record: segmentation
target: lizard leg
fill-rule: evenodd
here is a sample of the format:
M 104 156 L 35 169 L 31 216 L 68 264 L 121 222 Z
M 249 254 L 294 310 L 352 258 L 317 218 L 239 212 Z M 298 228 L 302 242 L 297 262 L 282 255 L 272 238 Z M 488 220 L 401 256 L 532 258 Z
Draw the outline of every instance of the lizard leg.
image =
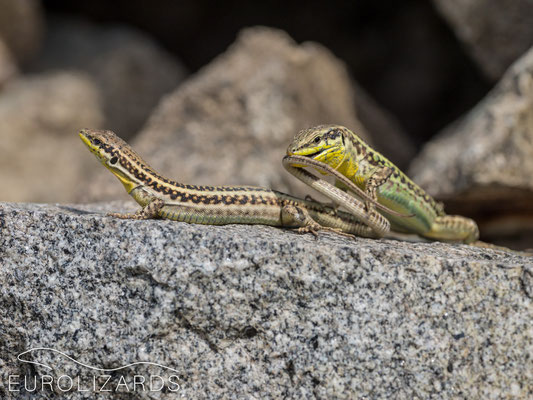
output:
M 390 222 L 375 210 L 368 210 L 364 203 L 357 198 L 336 187 L 328 182 L 315 176 L 302 168 L 292 167 L 290 158 L 284 157 L 284 165 L 287 171 L 311 187 L 345 208 L 360 221 L 369 227 L 372 232 L 371 237 L 382 237 L 390 231 Z
M 348 237 L 353 238 L 354 236 L 341 230 L 340 228 L 326 227 L 321 225 L 312 219 L 308 211 L 302 208 L 292 205 L 284 205 L 281 210 L 281 221 L 283 226 L 300 226 L 297 230 L 298 233 L 312 233 L 316 238 L 318 235 L 318 231 L 324 231 L 333 232 Z
M 431 229 L 423 234 L 424 237 L 443 241 L 451 241 L 467 243 L 471 243 L 475 241 L 479 238 L 479 232 L 477 224 L 471 219 L 465 217 L 453 215 L 445 215 L 436 217 L 431 226 Z
M 382 167 L 373 172 L 371 176 L 367 179 L 365 192 L 367 193 L 374 202 L 377 202 L 377 189 L 387 181 L 393 172 L 392 168 L 388 167 Z M 374 205 L 368 201 L 364 201 L 368 211 L 369 209 L 375 209 Z
M 131 213 L 108 213 L 107 216 L 124 219 L 135 219 L 139 220 L 156 218 L 159 217 L 159 212 L 165 204 L 163 200 L 158 198 L 153 198 L 147 205 L 137 212 L 133 214 Z
M 380 167 L 376 169 L 366 181 L 364 192 L 369 196 L 370 200 L 363 199 L 363 201 L 367 210 L 376 209 L 373 203 L 377 203 L 377 189 L 386 182 L 389 178 L 393 171 L 391 167 Z M 335 186 L 347 192 L 357 195 L 358 194 L 353 192 L 352 188 L 348 187 L 342 180 L 336 179 Z
M 352 204 L 352 201 L 345 197 L 341 190 L 337 187 L 330 184 L 324 180 L 320 179 L 304 170 L 305 167 L 311 167 L 326 172 L 336 178 L 337 182 L 340 181 L 359 199 L 373 203 L 375 207 L 393 216 L 404 217 L 411 217 L 414 215 L 405 214 L 395 211 L 373 199 L 361 188 L 347 177 L 328 165 L 316 160 L 301 156 L 290 156 L 288 155 L 283 158 L 282 162 L 287 171 L 302 181 L 347 209 L 353 214 L 368 225 L 373 227 L 382 237 L 385 234 L 383 230 L 386 227 L 380 223 L 376 226 L 375 216 L 377 212 L 368 213 L 363 203 L 359 200 L 362 206 Z M 387 176 L 385 176 L 380 185 L 387 180 Z M 359 210 L 363 211 L 367 214 L 362 214 Z M 388 232 L 388 224 L 386 230 Z M 352 199 L 354 197 L 349 195 Z M 390 175 L 389 173 L 384 175 Z

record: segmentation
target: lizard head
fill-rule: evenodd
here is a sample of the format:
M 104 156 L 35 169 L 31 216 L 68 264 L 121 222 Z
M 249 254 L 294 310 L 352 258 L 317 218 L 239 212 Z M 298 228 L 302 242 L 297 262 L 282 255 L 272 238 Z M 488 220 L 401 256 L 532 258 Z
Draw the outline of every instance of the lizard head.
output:
M 287 155 L 296 155 L 308 157 L 321 162 L 328 164 L 333 168 L 337 168 L 345 158 L 345 140 L 347 128 L 337 125 L 322 125 L 300 131 L 295 137 L 287 149 Z
M 111 131 L 105 130 L 81 129 L 79 135 L 83 142 L 96 157 L 99 161 L 109 168 L 115 166 L 118 162 L 118 155 L 121 142 L 125 144 L 122 140 Z
M 83 142 L 102 164 L 112 172 L 123 184 L 129 193 L 132 189 L 140 184 L 140 180 L 136 176 L 134 159 L 141 159 L 131 148 L 128 144 L 111 131 L 107 130 L 81 129 L 79 135 Z

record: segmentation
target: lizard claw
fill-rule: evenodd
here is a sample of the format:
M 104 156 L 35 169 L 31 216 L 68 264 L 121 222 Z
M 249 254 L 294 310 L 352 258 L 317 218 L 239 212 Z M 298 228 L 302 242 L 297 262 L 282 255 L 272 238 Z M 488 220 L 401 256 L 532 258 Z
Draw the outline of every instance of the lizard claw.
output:
M 297 229 L 297 232 L 301 234 L 310 233 L 314 235 L 316 239 L 317 238 L 318 238 L 318 230 L 316 227 L 312 226 L 305 226 Z M 322 227 L 319 229 L 323 229 Z

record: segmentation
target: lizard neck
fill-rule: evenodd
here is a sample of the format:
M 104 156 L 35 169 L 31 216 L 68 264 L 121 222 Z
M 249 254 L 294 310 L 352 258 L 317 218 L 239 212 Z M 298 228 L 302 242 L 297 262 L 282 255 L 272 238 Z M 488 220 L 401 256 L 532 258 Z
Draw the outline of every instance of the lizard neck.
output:
M 343 157 L 341 163 L 337 166 L 337 170 L 358 185 L 359 187 L 364 188 L 364 161 L 364 154 L 366 154 L 366 149 L 362 147 L 363 144 L 355 137 L 347 137 L 344 142 Z M 365 153 L 361 154 L 362 149 Z
M 119 158 L 116 164 L 112 166 L 104 164 L 120 181 L 123 185 L 128 193 L 134 197 L 134 189 L 152 187 L 156 189 L 165 185 L 169 181 L 161 176 L 154 170 L 130 147 L 126 143 L 115 147 L 111 154 Z

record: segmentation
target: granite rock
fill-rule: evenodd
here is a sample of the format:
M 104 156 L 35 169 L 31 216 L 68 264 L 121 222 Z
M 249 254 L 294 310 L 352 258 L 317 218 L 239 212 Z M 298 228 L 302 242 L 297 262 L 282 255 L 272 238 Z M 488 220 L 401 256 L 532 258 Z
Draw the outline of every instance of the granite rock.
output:
M 533 47 L 508 70 L 496 87 L 473 109 L 460 120 L 448 127 L 426 146 L 412 164 L 410 171 L 412 178 L 434 196 L 444 201 L 456 212 L 474 217 L 480 225 L 482 235 L 495 237 L 529 232 L 523 246 L 533 247 L 533 181 Z
M 0 192 L 0 199 L 4 201 L 68 201 L 75 191 L 83 188 L 87 173 L 94 164 L 94 159 L 85 149 L 76 134 L 81 126 L 100 126 L 103 120 L 100 99 L 92 81 L 87 76 L 71 73 L 51 73 L 31 76 L 29 75 L 10 81 L 0 93 L 0 181 L 2 185 Z
M 46 349 L 21 357 L 42 365 L 22 363 L 16 356 L 28 350 L 45 346 L 62 352 L 79 361 L 98 368 L 113 368 L 140 361 L 154 362 L 177 370 L 180 387 L 179 392 L 121 392 L 112 398 L 235 398 L 277 399 L 430 398 L 448 399 L 463 398 L 529 398 L 533 397 L 532 258 L 463 245 L 344 238 L 333 234 L 299 235 L 291 231 L 262 226 L 206 226 L 155 220 L 145 221 L 119 220 L 104 216 L 102 211 L 132 209 L 131 204 L 59 205 L 1 203 L 0 216 L 0 396 L 5 399 L 29 399 L 36 394 L 10 391 L 9 382 L 21 382 L 23 376 L 40 379 L 47 374 L 56 382 L 61 375 L 86 376 L 92 372 Z M 38 392 L 50 399 L 81 399 L 92 395 L 74 390 L 64 395 L 54 383 L 54 391 Z M 115 380 L 146 372 L 139 365 L 113 374 Z
M 104 108 L 105 118 L 104 125 L 109 129 L 116 130 L 124 138 L 128 138 L 138 131 L 163 95 L 175 89 L 185 76 L 185 69 L 168 53 L 147 36 L 133 29 L 118 25 L 96 26 L 82 20 L 55 18 L 51 18 L 48 25 L 47 33 L 40 56 L 31 67 L 33 72 L 54 71 L 73 71 L 86 73 L 93 79 L 100 93 Z
M 328 123 L 344 124 L 368 138 L 368 134 L 355 116 L 354 95 L 345 66 L 326 49 L 315 43 L 296 44 L 285 32 L 267 28 L 258 27 L 244 30 L 229 49 L 163 100 L 132 144 L 145 160 L 164 175 L 182 182 L 198 184 L 249 184 L 274 188 L 298 194 L 308 191 L 283 170 L 281 160 L 292 137 L 300 130 L 313 125 Z M 101 170 L 88 191 L 90 199 L 114 199 L 124 192 L 111 175 Z M 79 200 L 87 200 L 84 192 Z
M 456 34 L 465 44 L 483 72 L 494 81 L 498 80 L 509 66 L 533 45 L 533 2 L 528 0 L 495 1 L 491 0 L 434 0 L 435 4 L 442 14 L 449 22 Z
M 4 40 L 17 62 L 24 64 L 30 61 L 35 56 L 39 49 L 42 41 L 44 28 L 44 19 L 40 0 L 0 0 L 0 38 Z

